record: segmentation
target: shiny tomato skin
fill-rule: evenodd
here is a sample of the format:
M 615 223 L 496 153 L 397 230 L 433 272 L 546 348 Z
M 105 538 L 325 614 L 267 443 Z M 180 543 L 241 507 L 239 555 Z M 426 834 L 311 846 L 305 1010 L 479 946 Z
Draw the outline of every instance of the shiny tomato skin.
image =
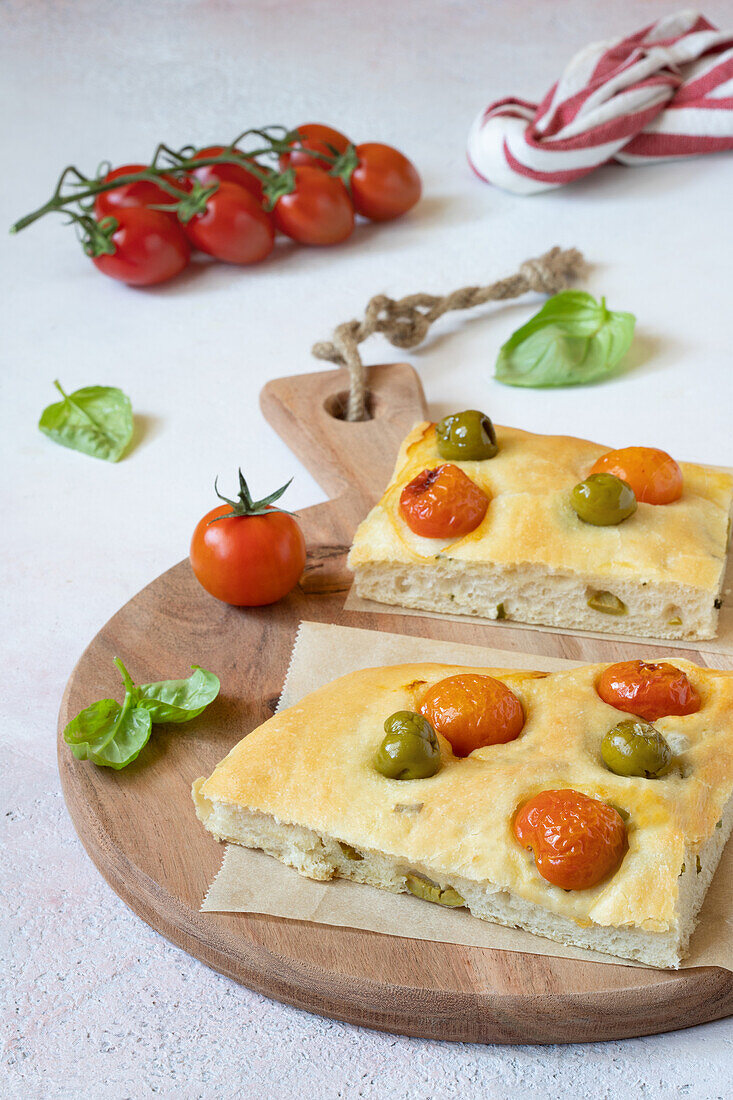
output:
M 400 512 L 407 525 L 415 534 L 429 538 L 460 538 L 475 530 L 483 520 L 488 507 L 489 499 L 482 489 L 457 466 L 449 462 L 432 469 L 424 470 L 405 486 L 401 493 L 399 505 Z
M 244 167 L 229 163 L 207 165 L 192 170 L 190 174 L 205 186 L 217 181 L 224 181 L 233 183 L 242 187 L 261 203 L 263 198 L 262 184 L 258 178 Z M 222 154 L 226 147 L 220 146 L 210 146 L 198 150 L 193 156 L 194 160 Z M 244 161 L 248 159 L 244 153 L 235 148 L 231 150 L 232 154 L 240 157 Z
M 463 673 L 443 679 L 429 689 L 420 704 L 420 711 L 437 731 L 449 741 L 456 756 L 465 757 L 477 748 L 510 742 L 518 737 L 524 725 L 525 715 L 520 701 L 508 687 L 500 681 L 488 676 L 470 673 Z
M 331 146 L 340 154 L 346 151 L 350 143 L 348 138 L 337 130 L 324 124 L 316 123 L 306 123 L 294 128 L 302 135 L 303 140 L 295 143 L 291 152 L 279 156 L 279 163 L 281 170 L 291 167 L 317 167 L 328 172 L 330 166 L 327 162 L 300 150 L 309 149 L 330 157 L 334 156 Z
M 275 224 L 279 230 L 299 243 L 308 245 L 325 246 L 341 243 L 350 235 L 354 227 L 354 209 L 348 193 L 342 181 L 318 169 L 310 167 L 295 168 L 295 191 L 279 197 L 274 208 Z
M 681 716 L 697 712 L 701 707 L 700 695 L 683 672 L 667 662 L 649 663 L 636 660 L 613 664 L 603 671 L 596 685 L 597 692 L 602 700 L 617 709 L 627 712 L 651 722 L 664 716 Z
M 351 176 L 350 183 L 352 198 L 356 212 L 374 221 L 386 221 L 399 217 L 411 209 L 420 199 L 422 187 L 420 177 L 415 167 L 402 153 L 390 146 L 378 143 L 365 143 L 356 147 L 358 163 Z
M 187 266 L 190 256 L 190 247 L 186 236 L 176 221 L 162 213 L 143 207 L 119 208 L 113 216 L 119 223 L 111 238 L 116 250 L 113 254 L 103 254 L 92 258 L 94 265 L 105 275 L 134 286 L 146 286 L 155 285 L 171 279 Z
M 281 599 L 298 583 L 306 561 L 306 545 L 300 526 L 290 514 L 271 509 L 265 515 L 232 517 L 210 522 L 232 510 L 225 504 L 213 509 L 200 520 L 193 534 L 190 550 L 190 560 L 194 574 L 203 588 L 218 600 L 236 606 L 256 607 L 273 603 Z
M 662 505 L 674 502 L 681 497 L 683 489 L 683 476 L 679 465 L 667 452 L 654 448 L 635 446 L 611 451 L 599 458 L 592 467 L 591 473 L 608 472 L 629 483 L 639 502 L 655 505 Z
M 139 181 L 138 182 L 125 184 L 119 187 L 97 195 L 94 204 L 94 214 L 98 219 L 115 214 L 124 208 L 143 207 L 155 204 L 170 204 L 176 202 L 176 198 L 152 181 Z M 134 164 L 121 166 L 105 174 L 104 181 L 111 181 L 118 177 L 147 169 L 149 165 Z M 165 180 L 181 190 L 187 190 L 187 186 L 174 178 L 165 175 Z M 175 213 L 171 212 L 167 215 L 175 219 Z
M 185 226 L 186 234 L 194 247 L 223 261 L 235 264 L 250 264 L 259 262 L 268 256 L 274 245 L 274 228 L 271 219 L 251 193 L 236 184 L 224 181 L 220 183 L 218 189 L 207 199 L 205 211 L 195 215 Z
M 541 791 L 521 807 L 514 820 L 513 827 L 515 838 L 521 846 L 532 849 L 539 874 L 547 881 L 565 890 L 581 890 L 593 887 L 617 870 L 627 850 L 626 827 L 618 811 L 604 802 L 571 789 Z

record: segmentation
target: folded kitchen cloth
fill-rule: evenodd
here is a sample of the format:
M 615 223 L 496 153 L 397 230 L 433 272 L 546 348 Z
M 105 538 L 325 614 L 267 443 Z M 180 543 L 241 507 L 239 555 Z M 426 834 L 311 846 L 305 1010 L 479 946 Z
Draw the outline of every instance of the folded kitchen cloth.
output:
M 635 34 L 620 40 L 591 44 L 574 57 L 563 74 L 539 105 L 511 97 L 493 103 L 476 118 L 468 139 L 468 160 L 478 176 L 504 189 L 524 195 L 555 188 L 579 178 L 612 159 L 631 166 L 733 148 L 733 34 L 723 34 L 697 12 L 685 11 L 659 20 Z

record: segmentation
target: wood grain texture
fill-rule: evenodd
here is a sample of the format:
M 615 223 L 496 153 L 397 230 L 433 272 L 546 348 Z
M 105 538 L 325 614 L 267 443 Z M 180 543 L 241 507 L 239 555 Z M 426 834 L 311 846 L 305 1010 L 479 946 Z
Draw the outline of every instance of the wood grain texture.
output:
M 331 371 L 271 382 L 261 394 L 267 418 L 334 499 L 300 514 L 310 552 L 302 584 L 281 603 L 264 609 L 237 609 L 215 602 L 199 586 L 184 560 L 142 590 L 104 626 L 80 658 L 65 691 L 59 715 L 59 768 L 67 806 L 85 848 L 110 885 L 145 922 L 206 964 L 270 997 L 355 1024 L 435 1039 L 513 1043 L 582 1042 L 649 1034 L 698 1024 L 733 1013 L 733 975 L 719 968 L 666 972 L 418 941 L 257 915 L 200 913 L 199 905 L 221 862 L 222 848 L 195 819 L 190 794 L 191 780 L 210 771 L 236 741 L 275 711 L 299 621 L 307 619 L 592 661 L 645 655 L 648 645 L 520 630 L 505 622 L 483 625 L 344 612 L 343 605 L 350 579 L 344 560 L 355 526 L 387 482 L 401 438 L 427 412 L 419 380 L 408 365 L 372 367 L 370 383 L 373 420 L 353 425 L 332 416 L 335 395 L 347 389 L 344 373 Z M 69 718 L 93 700 L 119 692 L 113 656 L 120 656 L 138 682 L 185 675 L 191 662 L 216 670 L 222 681 L 222 694 L 203 715 L 185 726 L 158 728 L 138 760 L 119 773 L 75 760 L 60 736 Z M 692 648 L 672 652 L 704 665 L 703 656 Z

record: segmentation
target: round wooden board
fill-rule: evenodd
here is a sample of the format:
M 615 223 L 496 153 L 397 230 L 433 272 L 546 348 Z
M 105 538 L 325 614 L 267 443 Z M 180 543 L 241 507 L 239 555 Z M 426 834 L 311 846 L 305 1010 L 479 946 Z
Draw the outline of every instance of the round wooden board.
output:
M 260 915 L 200 913 L 200 903 L 221 862 L 221 847 L 196 820 L 190 795 L 191 780 L 210 772 L 236 741 L 274 713 L 299 622 L 305 619 L 589 660 L 642 655 L 644 648 L 614 641 L 520 630 L 507 623 L 483 625 L 413 617 L 355 614 L 342 610 L 349 580 L 344 558 L 355 526 L 387 480 L 399 440 L 426 409 L 419 381 L 407 365 L 372 370 L 374 420 L 353 426 L 330 416 L 328 399 L 346 383 L 334 371 L 271 383 L 263 395 L 264 412 L 330 492 L 340 498 L 301 513 L 310 554 L 302 583 L 284 602 L 268 608 L 243 611 L 217 603 L 198 586 L 186 560 L 168 571 L 132 599 L 100 631 L 79 660 L 65 692 L 59 716 L 59 768 L 68 810 L 87 852 L 113 889 L 152 927 L 207 965 L 272 998 L 355 1024 L 434 1039 L 513 1043 L 584 1042 L 641 1035 L 691 1026 L 733 1013 L 733 975 L 719 967 L 669 972 L 419 941 Z M 138 682 L 185 675 L 192 661 L 219 673 L 222 694 L 202 716 L 185 726 L 159 728 L 137 761 L 119 773 L 74 760 L 60 733 L 71 716 L 95 699 L 118 693 L 114 656 L 120 656 Z M 703 662 L 693 648 L 683 655 Z

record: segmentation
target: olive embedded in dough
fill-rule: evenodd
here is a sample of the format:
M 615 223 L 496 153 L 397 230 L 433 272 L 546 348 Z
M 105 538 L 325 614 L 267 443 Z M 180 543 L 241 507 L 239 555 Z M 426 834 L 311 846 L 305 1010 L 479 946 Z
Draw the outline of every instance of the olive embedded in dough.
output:
M 386 778 L 401 780 L 412 780 L 433 777 L 441 767 L 440 746 L 434 729 L 430 722 L 420 714 L 408 711 L 400 711 L 391 715 L 384 723 L 386 734 L 375 757 L 374 766 Z
M 601 756 L 607 768 L 615 774 L 630 777 L 659 778 L 668 772 L 673 762 L 673 752 L 666 740 L 653 725 L 639 718 L 620 722 L 606 733 L 601 744 Z

